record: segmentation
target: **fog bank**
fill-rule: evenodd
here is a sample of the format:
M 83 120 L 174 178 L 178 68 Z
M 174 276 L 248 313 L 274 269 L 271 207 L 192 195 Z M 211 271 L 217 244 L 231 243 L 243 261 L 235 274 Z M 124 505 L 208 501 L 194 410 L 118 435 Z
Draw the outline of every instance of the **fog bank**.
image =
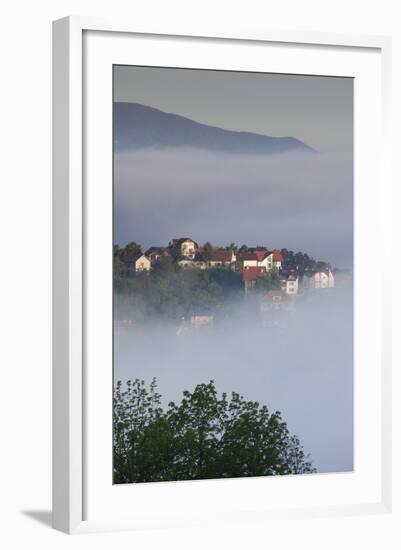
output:
M 314 465 L 319 472 L 350 471 L 353 467 L 353 324 L 351 287 L 334 289 L 312 292 L 305 299 L 297 298 L 293 311 L 279 317 L 277 323 L 262 323 L 258 316 L 250 313 L 246 308 L 236 317 L 217 324 L 211 329 L 189 330 L 177 335 L 177 325 L 155 323 L 143 328 L 134 326 L 115 330 L 115 346 L 114 377 L 121 380 L 140 378 L 149 383 L 154 375 L 158 380 L 158 387 L 164 402 L 181 400 L 183 389 L 192 390 L 196 384 L 214 379 L 219 392 L 237 391 L 246 398 L 266 404 L 271 411 L 280 410 L 291 431 L 299 436 L 306 452 L 310 453 Z
M 172 237 L 189 236 L 202 243 L 208 240 L 217 245 L 226 245 L 232 242 L 249 246 L 263 244 L 271 248 L 285 248 L 304 252 L 342 268 L 351 267 L 353 251 L 353 188 L 351 159 L 342 156 L 326 155 L 306 155 L 291 153 L 266 156 L 217 154 L 196 150 L 179 149 L 166 151 L 148 149 L 140 152 L 115 154 L 114 199 L 115 242 L 123 246 L 133 240 L 142 244 L 144 248 L 155 245 L 165 245 Z

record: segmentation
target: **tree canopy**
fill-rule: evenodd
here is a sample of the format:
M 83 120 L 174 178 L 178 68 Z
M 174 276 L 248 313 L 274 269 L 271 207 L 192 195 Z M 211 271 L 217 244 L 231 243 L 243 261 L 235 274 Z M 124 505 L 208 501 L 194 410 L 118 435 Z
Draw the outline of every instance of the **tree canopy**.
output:
M 142 321 L 154 318 L 175 320 L 189 315 L 194 311 L 204 308 L 209 308 L 222 315 L 231 307 L 233 302 L 242 299 L 243 293 L 242 273 L 225 268 L 201 270 L 180 268 L 169 256 L 164 256 L 150 272 L 132 276 L 120 275 L 122 268 L 117 257 L 115 261 L 114 277 L 115 307 L 119 314 L 126 310 L 135 321 Z
M 256 288 L 260 290 L 266 291 L 273 290 L 281 290 L 281 280 L 278 271 L 274 269 L 269 273 L 262 277 L 259 277 L 256 281 Z
M 202 257 L 204 261 L 210 261 L 212 257 L 214 249 L 211 243 L 209 242 L 207 242 L 203 245 L 202 250 Z
M 233 392 L 230 398 L 224 392 L 219 399 L 214 382 L 198 384 L 192 392 L 184 390 L 182 401 L 178 404 L 170 402 L 165 411 L 161 404 L 161 396 L 157 391 L 156 378 L 147 389 L 144 382 L 137 379 L 124 384 L 120 381 L 116 384 L 114 394 L 114 482 L 118 483 L 223 478 L 311 473 L 315 471 L 296 436 L 291 435 L 279 412 L 270 413 L 266 406 L 261 406 L 258 402 L 245 400 L 240 394 Z

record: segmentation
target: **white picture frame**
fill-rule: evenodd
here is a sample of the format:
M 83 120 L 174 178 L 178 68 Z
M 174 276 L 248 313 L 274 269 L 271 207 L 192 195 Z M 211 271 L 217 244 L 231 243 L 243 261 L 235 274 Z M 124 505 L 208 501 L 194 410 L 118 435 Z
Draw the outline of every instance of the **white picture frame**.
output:
M 212 507 L 209 515 L 205 505 L 210 495 L 227 503 L 237 491 L 254 494 L 262 479 L 236 480 L 213 481 L 164 484 L 149 484 L 136 489 L 144 504 L 137 514 L 122 514 L 109 492 L 94 492 L 94 484 L 100 487 L 112 481 L 103 479 L 105 469 L 97 468 L 89 458 L 96 449 L 102 457 L 102 442 L 94 432 L 92 419 L 95 414 L 107 424 L 110 410 L 102 400 L 108 387 L 100 380 L 94 396 L 90 370 L 93 317 L 91 293 L 108 287 L 110 272 L 100 281 L 101 287 L 90 284 L 91 264 L 100 266 L 105 257 L 90 255 L 94 223 L 101 232 L 96 212 L 104 211 L 111 196 L 107 189 L 98 193 L 101 198 L 95 200 L 85 182 L 91 177 L 93 151 L 88 139 L 95 110 L 108 100 L 109 89 L 99 100 L 99 104 L 89 108 L 85 88 L 90 78 L 109 78 L 106 63 L 114 63 L 113 54 L 121 62 L 118 51 L 129 61 L 129 47 L 122 40 L 138 39 L 146 41 L 141 47 L 146 59 L 162 59 L 158 41 L 172 42 L 171 55 L 177 55 L 173 40 L 195 42 L 198 48 L 212 50 L 223 44 L 224 49 L 247 47 L 282 46 L 296 50 L 299 59 L 318 48 L 341 52 L 343 61 L 362 52 L 375 57 L 372 116 L 379 132 L 374 144 L 380 147 L 380 154 L 374 165 L 364 168 L 362 159 L 355 180 L 373 170 L 377 188 L 369 187 L 364 195 L 354 195 L 362 228 L 379 198 L 381 207 L 375 212 L 376 242 L 390 233 L 391 187 L 389 141 L 390 111 L 390 39 L 385 37 L 342 35 L 320 33 L 265 30 L 206 29 L 171 27 L 143 28 L 135 24 L 78 17 L 68 17 L 54 22 L 53 45 L 53 308 L 53 524 L 56 529 L 69 533 L 122 529 L 135 529 L 152 526 L 191 525 L 211 521 L 216 514 Z M 371 434 L 367 433 L 365 443 L 372 446 L 376 459 L 360 467 L 367 472 L 351 487 L 350 475 L 344 474 L 332 481 L 326 476 L 316 476 L 313 486 L 306 486 L 305 477 L 269 480 L 271 491 L 298 495 L 290 506 L 278 498 L 267 506 L 257 499 L 253 508 L 227 507 L 219 518 L 228 521 L 264 521 L 270 518 L 312 517 L 318 515 L 344 515 L 388 512 L 391 508 L 391 365 L 389 348 L 390 294 L 381 292 L 387 283 L 385 270 L 379 267 L 373 285 L 379 291 L 371 307 L 377 314 L 376 325 L 366 323 L 364 335 L 371 334 L 365 355 L 370 357 L 372 377 L 368 385 L 361 387 L 359 403 L 371 402 L 377 413 Z M 356 62 L 360 68 L 361 82 L 370 75 L 370 60 L 365 63 L 361 56 L 337 74 L 352 76 Z M 106 117 L 95 130 L 105 139 L 96 143 L 98 153 L 110 144 L 110 119 Z M 195 492 L 203 507 L 185 515 L 178 502 L 191 503 Z M 173 503 L 167 515 L 145 504 L 156 498 L 163 506 L 164 498 Z M 119 492 L 123 510 L 131 496 L 132 485 Z M 105 222 L 102 235 L 111 244 L 110 226 Z M 363 241 L 371 238 L 359 232 L 361 257 L 364 262 Z M 96 513 L 87 515 L 90 501 L 99 503 Z M 333 498 L 319 500 L 319 494 L 333 490 Z M 374 487 L 366 487 L 367 475 L 375 478 Z M 319 55 L 309 63 L 318 71 Z M 106 330 L 108 319 L 95 330 Z M 390 254 L 388 243 L 382 254 Z M 111 173 L 103 170 L 106 182 Z M 307 494 L 316 495 L 308 501 Z M 110 307 L 111 295 L 105 310 Z M 90 32 L 91 44 L 86 40 Z

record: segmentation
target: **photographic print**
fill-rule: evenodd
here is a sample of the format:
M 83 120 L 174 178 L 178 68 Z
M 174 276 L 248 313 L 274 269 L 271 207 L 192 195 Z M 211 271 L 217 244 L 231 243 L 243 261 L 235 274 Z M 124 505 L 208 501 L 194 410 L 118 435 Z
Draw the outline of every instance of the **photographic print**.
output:
M 113 304 L 113 480 L 115 484 L 341 472 L 353 471 L 353 78 L 131 66 L 113 66 Z

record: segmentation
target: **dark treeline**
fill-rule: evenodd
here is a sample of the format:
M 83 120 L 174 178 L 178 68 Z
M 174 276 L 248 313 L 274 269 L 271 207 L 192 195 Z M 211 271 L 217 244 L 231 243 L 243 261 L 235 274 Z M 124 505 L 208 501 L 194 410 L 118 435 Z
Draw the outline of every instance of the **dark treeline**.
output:
M 329 269 L 331 268 L 330 264 L 324 261 L 317 261 L 306 253 L 299 252 L 295 253 L 291 250 L 284 248 L 280 251 L 283 258 L 283 270 L 297 270 L 301 275 L 307 271 L 312 271 L 320 269 Z
M 162 406 L 155 378 L 149 388 L 140 380 L 128 381 L 124 386 L 121 381 L 116 384 L 114 392 L 114 483 L 137 483 L 141 482 L 262 476 L 311 473 L 315 472 L 297 437 L 291 435 L 279 412 L 269 413 L 267 407 L 253 401 L 247 401 L 237 393 L 233 393 L 229 399 L 224 392 L 219 399 L 213 380 L 206 384 L 198 384 L 192 392 L 184 391 L 181 404 L 169 403 L 165 411 Z

